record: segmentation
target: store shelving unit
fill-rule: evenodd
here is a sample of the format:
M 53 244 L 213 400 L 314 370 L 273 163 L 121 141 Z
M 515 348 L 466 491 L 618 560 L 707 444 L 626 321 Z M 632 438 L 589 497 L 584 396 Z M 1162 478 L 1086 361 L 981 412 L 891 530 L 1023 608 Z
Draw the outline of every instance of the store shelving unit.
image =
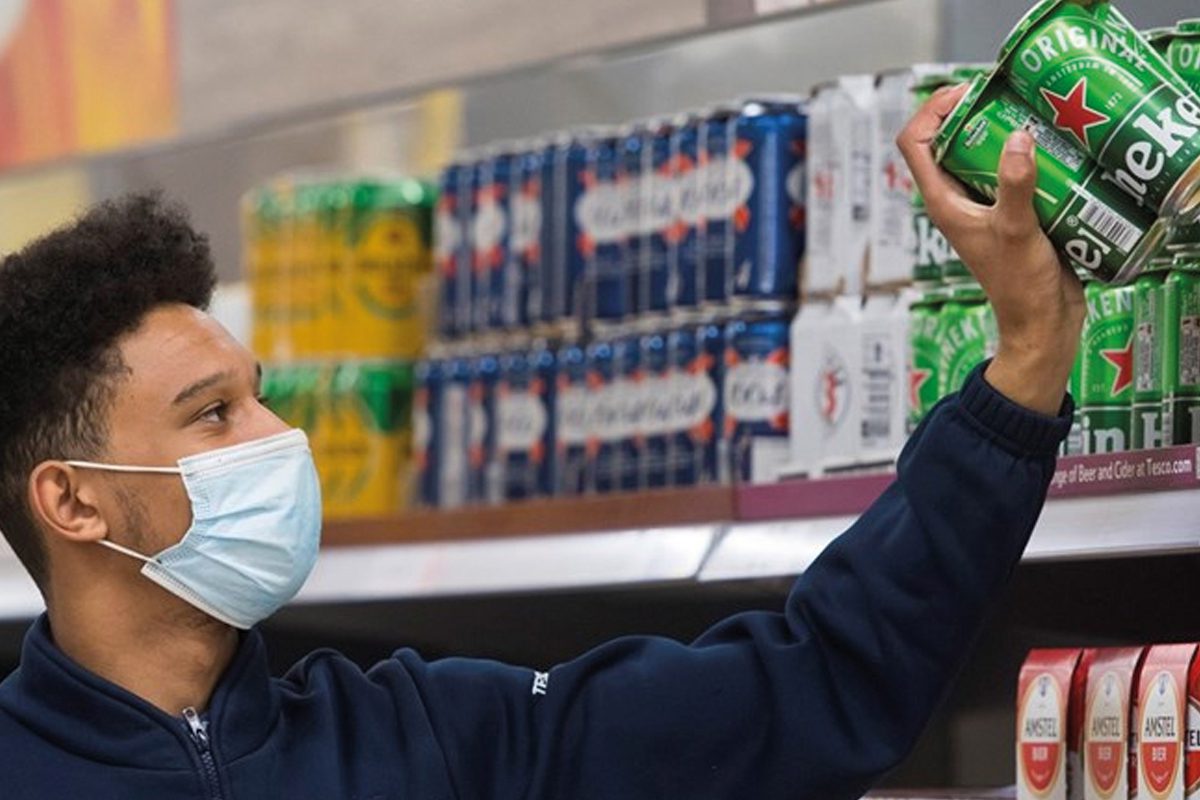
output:
M 531 502 L 504 507 L 413 513 L 398 518 L 337 522 L 327 525 L 322 559 L 296 603 L 330 603 L 663 584 L 705 583 L 792 577 L 798 575 L 894 481 L 894 475 L 880 474 L 737 488 L 712 487 L 644 493 L 635 498 L 616 496 Z M 1200 552 L 1200 447 L 1186 446 L 1147 452 L 1062 459 L 1048 501 L 1025 556 L 1027 563 Z M 0 555 L 0 618 L 24 618 L 40 611 L 40 599 L 10 551 Z

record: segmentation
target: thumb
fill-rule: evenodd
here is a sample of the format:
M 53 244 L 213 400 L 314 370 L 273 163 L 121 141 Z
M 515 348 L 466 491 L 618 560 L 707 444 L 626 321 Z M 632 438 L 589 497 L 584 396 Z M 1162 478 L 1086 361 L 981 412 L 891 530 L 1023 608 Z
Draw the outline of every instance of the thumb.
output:
M 1034 155 L 1035 141 L 1027 131 L 1019 130 L 1011 135 L 1006 142 L 999 165 L 997 199 L 995 206 L 998 226 L 1002 232 L 1015 236 L 1029 235 L 1040 228 L 1033 204 L 1037 175 L 1037 167 Z

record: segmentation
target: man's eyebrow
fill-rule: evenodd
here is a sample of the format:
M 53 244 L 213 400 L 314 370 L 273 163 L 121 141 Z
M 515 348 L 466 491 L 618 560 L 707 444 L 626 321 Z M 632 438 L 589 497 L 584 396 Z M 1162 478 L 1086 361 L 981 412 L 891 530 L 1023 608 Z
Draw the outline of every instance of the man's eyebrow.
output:
M 217 384 L 233 377 L 233 371 L 228 370 L 210 375 L 191 384 L 185 388 L 176 396 L 172 402 L 173 406 L 182 405 L 196 396 L 196 395 Z

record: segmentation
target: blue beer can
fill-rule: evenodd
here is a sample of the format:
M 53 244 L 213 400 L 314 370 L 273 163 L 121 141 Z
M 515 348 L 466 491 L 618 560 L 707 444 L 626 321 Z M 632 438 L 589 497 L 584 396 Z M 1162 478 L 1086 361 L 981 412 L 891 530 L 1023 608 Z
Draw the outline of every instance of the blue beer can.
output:
M 733 148 L 734 196 L 736 203 L 733 213 L 734 247 L 732 290 L 734 303 L 768 300 L 796 302 L 798 270 L 804 253 L 805 233 L 805 178 L 806 118 L 799 98 L 750 98 L 742 102 Z M 737 180 L 750 180 L 749 188 L 737 186 Z
M 774 310 L 748 312 L 728 324 L 726 332 L 724 403 L 726 435 L 729 443 L 732 475 L 735 481 L 754 483 L 774 481 L 777 477 L 777 470 L 788 458 L 789 406 L 789 332 L 792 315 L 790 307 Z
M 502 314 L 504 327 L 509 330 L 525 328 L 540 318 L 542 299 L 541 275 L 542 251 L 542 153 L 537 142 L 530 141 L 516 145 L 510 161 L 508 190 L 510 223 L 509 259 L 504 282 L 504 298 Z
M 552 186 L 548 193 L 551 206 L 549 224 L 549 285 L 553 288 L 548 316 L 541 321 L 552 324 L 578 319 L 582 311 L 581 298 L 587 261 L 581 246 L 581 227 L 579 223 L 580 202 L 584 195 L 588 176 L 588 152 L 592 136 L 587 130 L 580 130 L 558 140 L 553 149 L 553 157 L 550 167 Z
M 536 313 L 531 315 L 531 324 L 554 324 L 563 317 L 565 306 L 563 268 L 565 257 L 565 243 L 561 236 L 565 218 L 565 187 L 559 179 L 558 158 L 560 147 L 565 148 L 567 144 L 562 135 L 554 135 L 543 141 L 540 153 L 540 193 L 541 221 L 539 251 L 539 273 L 533 290 L 537 303 L 531 302 L 531 310 L 536 309 Z M 561 177 L 565 180 L 565 170 Z
M 427 508 L 437 508 L 441 506 L 438 488 L 439 463 L 438 458 L 441 435 L 440 416 L 444 383 L 444 361 L 431 353 L 430 357 L 417 362 L 415 369 L 415 383 L 413 401 L 413 449 L 417 505 Z
M 445 364 L 440 406 L 437 414 L 441 430 L 436 458 L 438 467 L 438 497 L 442 508 L 452 509 L 465 506 L 469 499 L 469 463 L 470 429 L 469 391 L 471 379 L 471 359 L 460 345 L 449 352 Z
M 741 109 L 734 105 L 709 108 L 700 127 L 701 179 L 703 225 L 699 235 L 701 296 L 703 305 L 724 311 L 728 305 L 732 292 L 734 256 L 734 222 L 737 209 L 748 202 L 753 176 L 747 176 L 746 164 L 735 156 L 736 131 Z
M 599 132 L 588 144 L 586 186 L 576 206 L 576 215 L 580 230 L 576 245 L 585 266 L 585 280 L 588 317 L 612 324 L 628 317 L 629 290 L 626 285 L 628 275 L 624 267 L 626 229 L 624 188 L 620 180 L 621 166 L 620 139 L 614 131 Z
M 473 305 L 476 311 L 476 331 L 497 331 L 504 328 L 506 274 L 509 261 L 511 240 L 510 182 L 513 155 L 504 149 L 496 148 L 483 153 L 474 170 L 475 197 L 472 206 L 472 269 L 475 276 Z
M 722 396 L 724 377 L 725 345 L 725 323 L 712 315 L 695 324 L 684 325 L 672 331 L 668 341 L 669 356 L 672 364 L 674 406 L 671 449 L 672 485 L 689 486 L 721 482 L 727 478 L 728 471 L 722 468 L 724 426 Z
M 469 196 L 469 166 L 457 161 L 443 168 L 439 178 L 439 197 L 435 212 L 434 231 L 434 257 L 438 280 L 438 303 L 436 325 L 438 335 L 447 340 L 470 331 L 470 259 L 468 230 Z
M 618 490 L 620 483 L 620 424 L 619 371 L 615 356 L 614 337 L 604 331 L 599 331 L 597 337 L 586 347 L 589 417 L 588 426 L 588 481 L 597 494 L 608 494 Z
M 613 341 L 613 355 L 617 374 L 615 391 L 618 416 L 616 436 L 618 444 L 618 473 L 617 490 L 622 491 L 637 491 L 645 486 L 643 462 L 648 397 L 643 388 L 645 383 L 641 362 L 641 346 L 639 334 L 631 331 L 619 331 Z
M 667 487 L 670 483 L 671 471 L 669 461 L 670 446 L 672 442 L 674 405 L 672 394 L 672 372 L 667 343 L 668 331 L 653 330 L 640 336 L 641 394 L 645 399 L 641 453 L 642 459 L 643 486 L 649 489 Z
M 620 179 L 624 204 L 625 234 L 624 241 L 623 264 L 626 274 L 624 284 L 628 293 L 626 301 L 627 316 L 637 318 L 644 311 L 641 282 L 641 277 L 644 271 L 644 257 L 647 252 L 650 171 L 647 163 L 651 149 L 649 145 L 651 137 L 649 129 L 645 123 L 633 123 L 623 128 L 620 137 Z
M 504 499 L 515 500 L 551 496 L 555 487 L 554 475 L 556 367 L 555 353 L 546 342 L 538 340 L 530 347 L 510 350 L 500 357 L 500 375 L 497 391 L 497 460 L 499 464 Z
M 486 345 L 470 362 L 470 380 L 468 392 L 469 459 L 468 498 L 470 502 L 480 504 L 495 504 L 501 501 L 502 495 L 497 473 L 496 451 L 497 429 L 497 388 L 499 380 L 499 357 Z
M 566 342 L 558 350 L 558 363 L 556 405 L 556 421 L 557 495 L 567 497 L 580 496 L 589 490 L 588 430 L 589 420 L 588 364 L 586 350 L 577 342 Z
M 703 206 L 701 156 L 699 148 L 701 120 L 697 114 L 687 114 L 678 119 L 670 140 L 671 160 L 676 190 L 675 214 L 676 218 L 669 235 L 668 305 L 674 310 L 691 310 L 699 307 L 702 288 L 700 261 L 700 236 L 704 221 Z
M 668 294 L 669 272 L 674 227 L 678 216 L 674 165 L 671 159 L 671 142 L 675 127 L 670 120 L 657 120 L 652 126 L 648 143 L 649 155 L 645 163 L 649 174 L 649 185 L 646 197 L 647 205 L 645 209 L 647 232 L 642 260 L 640 315 L 662 316 L 669 312 L 670 306 Z

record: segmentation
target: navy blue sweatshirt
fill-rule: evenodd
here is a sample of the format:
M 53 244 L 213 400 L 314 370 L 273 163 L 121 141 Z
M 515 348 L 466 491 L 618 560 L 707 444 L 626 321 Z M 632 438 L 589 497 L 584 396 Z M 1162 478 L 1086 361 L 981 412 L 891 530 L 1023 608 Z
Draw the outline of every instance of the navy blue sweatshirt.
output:
M 213 696 L 204 730 L 169 715 L 76 665 L 56 647 L 43 617 L 26 636 L 20 668 L 0 686 L 0 796 L 8 800 L 161 800 L 172 798 L 240 800 L 568 800 L 854 798 L 906 755 L 949 684 L 990 605 L 1018 561 L 1044 501 L 1058 443 L 1069 428 L 1069 407 L 1056 419 L 1022 410 L 989 387 L 977 370 L 959 394 L 940 404 L 902 453 L 896 483 L 798 579 L 782 613 L 745 613 L 722 621 L 689 645 L 657 638 L 620 638 L 545 673 L 486 661 L 453 659 L 429 663 L 407 649 L 365 672 L 335 652 L 315 651 L 278 680 L 269 676 L 262 637 L 249 631 Z

